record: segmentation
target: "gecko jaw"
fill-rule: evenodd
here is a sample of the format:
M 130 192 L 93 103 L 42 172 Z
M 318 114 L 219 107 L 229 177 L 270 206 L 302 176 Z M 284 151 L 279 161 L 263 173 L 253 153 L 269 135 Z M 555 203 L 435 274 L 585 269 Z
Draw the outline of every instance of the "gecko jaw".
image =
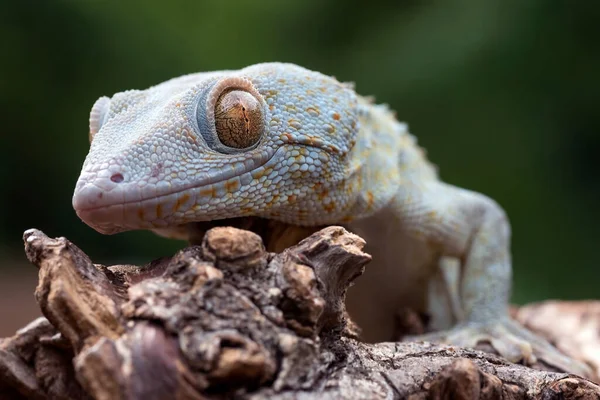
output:
M 111 234 L 129 230 L 162 228 L 178 224 L 178 220 L 183 220 L 184 214 L 193 209 L 197 220 L 219 219 L 219 213 L 222 207 L 217 207 L 218 203 L 226 197 L 227 193 L 249 183 L 253 179 L 252 174 L 264 167 L 270 161 L 276 158 L 278 151 L 264 150 L 255 154 L 242 169 L 224 169 L 220 171 L 209 171 L 191 183 L 175 186 L 168 184 L 142 186 L 134 182 L 116 182 L 110 179 L 111 174 L 92 172 L 82 174 L 77 184 L 73 198 L 73 206 L 80 219 L 100 233 Z

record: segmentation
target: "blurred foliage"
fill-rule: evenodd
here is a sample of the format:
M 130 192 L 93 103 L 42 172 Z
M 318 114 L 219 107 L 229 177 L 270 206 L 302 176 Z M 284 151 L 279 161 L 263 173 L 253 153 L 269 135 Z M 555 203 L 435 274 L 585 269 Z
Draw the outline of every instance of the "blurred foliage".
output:
M 389 103 L 410 126 L 447 181 L 488 194 L 505 207 L 512 220 L 516 302 L 552 297 L 575 298 L 600 297 L 598 263 L 600 186 L 596 169 L 600 146 L 598 104 L 600 91 L 599 2 L 588 0 L 487 0 L 373 1 L 342 0 L 330 1 L 193 1 L 5 0 L 0 3 L 0 35 L 3 47 L 0 68 L 0 107 L 2 111 L 0 143 L 0 253 L 20 258 L 22 230 L 35 226 L 50 235 L 69 237 L 99 262 L 144 262 L 184 245 L 143 231 L 103 237 L 79 221 L 71 207 L 71 194 L 87 149 L 88 111 L 97 97 L 132 88 L 141 89 L 172 77 L 196 71 L 237 68 L 261 61 L 289 61 L 356 83 L 359 93 L 376 95 L 377 101 Z

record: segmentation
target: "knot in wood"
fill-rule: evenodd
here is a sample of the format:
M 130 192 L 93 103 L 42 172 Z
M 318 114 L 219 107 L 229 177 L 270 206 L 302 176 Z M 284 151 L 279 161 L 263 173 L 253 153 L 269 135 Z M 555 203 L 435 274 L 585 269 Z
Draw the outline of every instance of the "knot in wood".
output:
M 207 232 L 202 242 L 202 255 L 205 260 L 213 262 L 218 269 L 232 269 L 237 271 L 246 269 L 263 268 L 267 265 L 267 253 L 261 238 L 257 234 L 247 231 L 231 227 L 216 227 Z

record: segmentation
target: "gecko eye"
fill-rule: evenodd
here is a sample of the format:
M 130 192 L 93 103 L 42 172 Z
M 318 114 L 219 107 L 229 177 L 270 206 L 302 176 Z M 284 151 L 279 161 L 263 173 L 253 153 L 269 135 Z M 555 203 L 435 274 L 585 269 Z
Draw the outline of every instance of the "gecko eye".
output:
M 263 123 L 262 106 L 260 102 L 249 92 L 237 89 L 231 89 L 223 92 L 219 97 L 215 105 L 214 113 L 216 133 L 221 143 L 226 146 L 237 149 L 243 149 L 248 148 L 258 143 L 261 138 L 264 128 Z
M 220 79 L 199 94 L 195 117 L 198 124 L 198 129 L 207 144 L 211 149 L 224 154 L 234 154 L 247 151 L 257 147 L 265 136 L 267 108 L 265 100 L 250 80 L 244 77 L 236 77 L 228 76 Z

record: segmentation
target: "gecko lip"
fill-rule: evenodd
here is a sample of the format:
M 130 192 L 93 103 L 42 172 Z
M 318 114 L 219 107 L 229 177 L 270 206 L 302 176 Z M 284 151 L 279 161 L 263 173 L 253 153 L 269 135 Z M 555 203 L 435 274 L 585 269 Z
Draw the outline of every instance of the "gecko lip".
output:
M 233 163 L 231 168 L 210 169 L 192 182 L 187 184 L 178 185 L 162 184 L 141 186 L 133 182 L 123 182 L 115 183 L 111 180 L 109 175 L 94 173 L 82 173 L 75 190 L 72 203 L 77 215 L 87 224 L 102 233 L 109 234 L 132 229 L 149 229 L 167 225 L 166 219 L 172 214 L 173 207 L 164 207 L 166 215 L 156 215 L 157 206 L 171 203 L 176 204 L 182 192 L 192 191 L 191 200 L 198 200 L 198 192 L 214 185 L 216 191 L 226 181 L 233 178 L 237 178 L 241 180 L 252 179 L 249 174 L 265 165 L 274 159 L 281 148 L 276 151 L 264 150 L 255 154 L 250 158 L 242 162 Z M 141 195 L 152 189 L 153 195 Z M 132 219 L 131 214 L 136 216 L 137 220 Z M 154 223 L 154 219 L 159 226 Z

